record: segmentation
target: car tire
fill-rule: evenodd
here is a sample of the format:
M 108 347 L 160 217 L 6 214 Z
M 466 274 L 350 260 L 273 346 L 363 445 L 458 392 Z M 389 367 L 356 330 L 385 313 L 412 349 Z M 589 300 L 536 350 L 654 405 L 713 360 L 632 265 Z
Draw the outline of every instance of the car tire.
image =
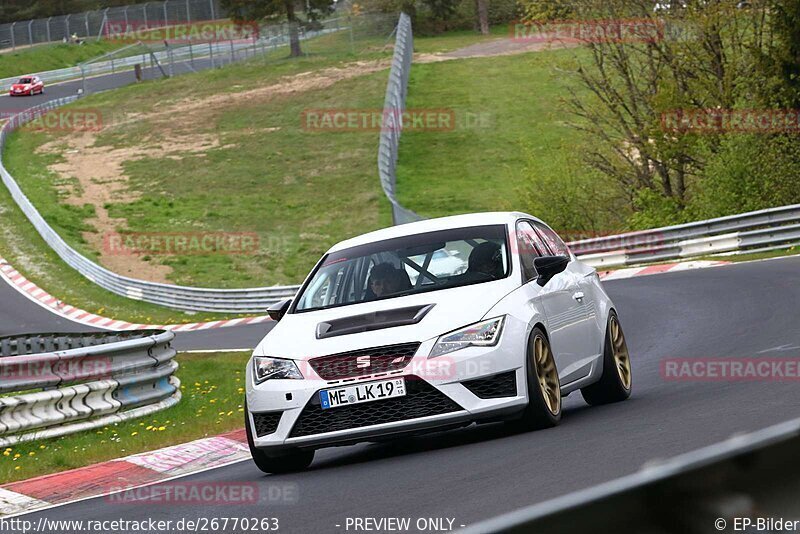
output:
M 245 426 L 249 449 L 254 462 L 261 471 L 268 474 L 278 474 L 289 473 L 303 470 L 307 468 L 313 461 L 315 454 L 315 450 L 290 450 L 284 451 L 274 454 L 268 454 L 261 449 L 255 447 L 250 423 L 249 412 L 245 403 Z
M 599 381 L 581 389 L 581 394 L 587 403 L 594 406 L 619 402 L 629 398 L 632 388 L 632 377 L 629 353 L 623 332 L 616 313 L 612 310 L 608 318 L 604 346 L 602 375 Z
M 553 427 L 559 424 L 561 417 L 561 400 L 560 383 L 554 357 L 547 336 L 540 328 L 536 326 L 530 334 L 526 355 L 526 368 L 528 403 L 520 418 L 510 423 L 521 430 L 535 430 Z

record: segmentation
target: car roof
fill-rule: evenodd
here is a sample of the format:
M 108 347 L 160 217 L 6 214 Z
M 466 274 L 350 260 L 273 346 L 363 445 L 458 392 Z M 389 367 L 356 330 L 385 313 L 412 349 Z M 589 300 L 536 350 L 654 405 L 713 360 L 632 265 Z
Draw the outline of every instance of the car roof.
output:
M 463 227 L 494 225 L 499 224 L 510 225 L 522 218 L 540 220 L 535 217 L 521 212 L 485 212 L 459 215 L 430 219 L 394 226 L 371 232 L 342 241 L 330 248 L 328 254 L 356 246 L 367 244 L 410 235 Z

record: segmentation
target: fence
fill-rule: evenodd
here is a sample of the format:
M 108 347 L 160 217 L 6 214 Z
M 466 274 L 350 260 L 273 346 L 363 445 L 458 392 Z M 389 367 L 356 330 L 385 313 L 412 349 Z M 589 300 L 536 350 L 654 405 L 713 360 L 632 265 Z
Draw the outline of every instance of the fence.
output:
M 156 28 L 222 18 L 224 13 L 220 6 L 219 0 L 167 0 L 162 2 L 148 2 L 141 4 L 107 8 L 102 10 L 24 21 L 19 21 L 0 25 L 0 48 L 15 48 L 30 45 L 68 40 L 75 36 L 84 39 L 101 37 L 108 23 L 115 22 L 137 27 Z
M 378 155 L 378 168 L 381 185 L 385 194 L 392 206 L 393 224 L 402 224 L 422 219 L 418 215 L 402 206 L 396 198 L 396 169 L 399 151 L 399 142 L 402 130 L 403 113 L 406 108 L 407 88 L 413 54 L 413 34 L 410 16 L 402 12 L 397 27 L 394 51 L 385 98 L 383 114 L 386 121 L 380 135 Z
M 291 32 L 289 24 L 263 26 L 253 38 L 198 42 L 187 41 L 176 44 L 134 43 L 73 67 L 35 73 L 25 73 L 39 76 L 48 84 L 83 79 L 82 90 L 85 95 L 108 88 L 99 77 L 109 74 L 129 73 L 128 83 L 135 83 L 134 70 L 138 64 L 142 69 L 142 79 L 151 79 L 184 74 L 206 69 L 220 67 L 239 61 L 270 53 L 288 45 Z M 335 32 L 366 33 L 351 17 L 338 17 L 322 21 L 313 29 L 298 25 L 295 30 L 299 39 L 305 43 L 313 43 L 315 39 Z M 0 91 L 8 91 L 11 85 L 18 82 L 19 76 L 0 79 Z M 380 17 L 370 17 L 370 23 L 380 27 Z M 351 36 L 350 45 L 355 39 Z
M 175 405 L 181 399 L 180 380 L 173 375 L 179 366 L 173 359 L 176 353 L 171 344 L 175 333 L 161 330 L 132 332 L 75 334 L 49 334 L 0 337 L 0 448 L 23 442 L 61 436 L 145 416 Z

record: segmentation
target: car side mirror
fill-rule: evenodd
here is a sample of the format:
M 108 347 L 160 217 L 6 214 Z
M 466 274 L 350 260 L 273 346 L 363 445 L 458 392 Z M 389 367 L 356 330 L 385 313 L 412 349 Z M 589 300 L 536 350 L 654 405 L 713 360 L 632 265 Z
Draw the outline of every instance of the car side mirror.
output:
M 567 256 L 542 256 L 534 259 L 534 266 L 538 275 L 537 282 L 540 286 L 544 286 L 555 275 L 564 271 L 568 265 L 570 260 Z
M 292 302 L 292 299 L 285 299 L 269 307 L 267 311 L 268 316 L 272 319 L 276 321 L 280 321 L 288 310 Z

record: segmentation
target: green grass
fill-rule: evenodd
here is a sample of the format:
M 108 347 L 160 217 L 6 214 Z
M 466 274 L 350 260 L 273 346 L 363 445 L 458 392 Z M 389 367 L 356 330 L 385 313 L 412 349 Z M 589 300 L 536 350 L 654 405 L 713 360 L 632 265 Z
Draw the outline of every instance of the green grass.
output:
M 559 101 L 565 94 L 561 77 L 555 69 L 569 65 L 574 61 L 575 50 L 557 50 L 497 57 L 472 59 L 415 65 L 410 76 L 407 107 L 412 108 L 441 108 L 454 110 L 457 127 L 451 131 L 406 131 L 401 138 L 398 174 L 398 196 L 403 205 L 427 217 L 477 211 L 520 209 L 519 192 L 530 174 L 559 177 L 575 158 L 576 132 L 567 125 Z
M 76 468 L 116 458 L 169 446 L 242 428 L 245 366 L 250 354 L 244 352 L 209 354 L 181 354 L 176 358 L 180 365 L 177 375 L 181 381 L 182 399 L 176 406 L 145 418 L 49 440 L 39 440 L 0 450 L 0 479 L 5 483 Z
M 71 67 L 119 48 L 128 44 L 124 42 L 89 39 L 82 45 L 61 43 L 34 46 L 0 54 L 0 78 L 12 77 L 24 74 Z
M 742 262 L 776 258 L 788 256 L 792 256 L 800 254 L 800 246 L 794 246 L 771 251 L 764 252 L 746 253 L 734 255 L 722 255 L 706 256 L 697 259 L 716 261 Z

